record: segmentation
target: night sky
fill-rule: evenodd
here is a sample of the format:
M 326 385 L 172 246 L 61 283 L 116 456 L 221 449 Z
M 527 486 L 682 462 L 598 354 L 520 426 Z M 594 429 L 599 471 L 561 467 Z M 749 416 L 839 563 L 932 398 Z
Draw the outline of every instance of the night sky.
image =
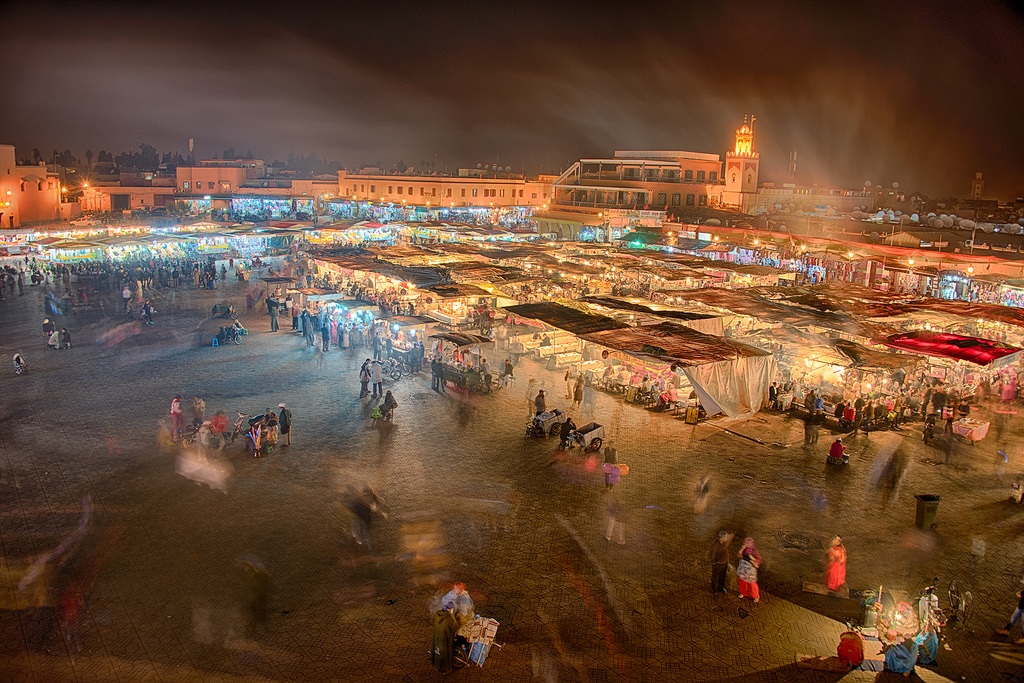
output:
M 762 153 L 762 180 L 786 181 L 789 151 L 799 152 L 799 181 L 860 187 L 865 181 L 933 195 L 966 195 L 975 171 L 984 171 L 989 198 L 1024 196 L 1024 21 L 1019 7 L 988 2 L 812 3 L 522 3 L 240 3 L 233 9 L 205 1 L 162 3 L 162 9 L 139 9 L 140 3 L 5 3 L 0 13 L 4 106 L 0 108 L 0 141 L 17 145 L 19 156 L 68 148 L 81 158 L 86 150 L 130 151 L 145 141 L 164 151 L 187 153 L 187 138 L 195 137 L 197 156 L 209 158 L 230 146 L 269 160 L 313 152 L 348 165 L 434 162 L 439 169 L 486 163 L 539 172 L 558 172 L 578 157 L 611 156 L 614 149 L 669 149 L 725 153 L 744 114 L 757 115 L 755 147 Z

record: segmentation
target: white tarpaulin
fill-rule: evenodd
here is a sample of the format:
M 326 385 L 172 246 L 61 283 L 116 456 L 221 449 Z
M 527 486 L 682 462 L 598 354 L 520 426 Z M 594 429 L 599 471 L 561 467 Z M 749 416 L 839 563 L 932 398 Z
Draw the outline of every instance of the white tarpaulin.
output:
M 731 418 L 748 417 L 757 412 L 767 400 L 769 386 L 776 373 L 777 365 L 774 356 L 761 356 L 745 357 L 680 368 L 696 392 L 709 416 L 722 412 Z

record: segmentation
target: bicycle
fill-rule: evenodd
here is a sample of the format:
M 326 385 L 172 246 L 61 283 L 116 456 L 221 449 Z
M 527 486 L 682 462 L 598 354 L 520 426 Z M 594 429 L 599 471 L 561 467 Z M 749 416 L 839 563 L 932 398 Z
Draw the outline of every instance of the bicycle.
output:
M 921 590 L 918 602 L 918 617 L 921 629 L 928 632 L 940 633 L 942 629 L 949 621 L 945 612 L 938 605 L 938 598 L 935 594 L 938 584 L 938 577 L 936 577 L 931 585 Z
M 386 358 L 382 364 L 382 373 L 385 377 L 389 377 L 393 380 L 398 380 L 405 374 L 410 374 L 411 370 L 404 363 L 393 358 Z
M 949 622 L 956 622 L 962 626 L 965 627 L 973 611 L 973 597 L 970 591 L 965 591 L 955 579 L 949 582 L 947 594 L 949 601 Z

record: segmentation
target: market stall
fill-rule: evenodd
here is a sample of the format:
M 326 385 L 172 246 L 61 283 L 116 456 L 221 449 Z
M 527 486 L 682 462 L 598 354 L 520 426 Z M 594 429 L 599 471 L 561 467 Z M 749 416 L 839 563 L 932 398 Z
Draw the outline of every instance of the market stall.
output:
M 383 320 L 388 327 L 388 334 L 393 338 L 393 353 L 397 354 L 410 365 L 408 354 L 417 343 L 426 345 L 427 339 L 426 335 L 428 328 L 437 324 L 434 319 L 424 316 L 414 316 L 398 315 Z
M 475 285 L 459 283 L 457 284 L 437 285 L 429 288 L 424 294 L 426 306 L 425 315 L 453 329 L 459 329 L 472 323 L 472 314 L 476 307 L 493 302 L 493 294 Z
M 428 337 L 437 340 L 431 352 L 440 358 L 442 365 L 442 381 L 473 390 L 480 391 L 485 389 L 481 363 L 483 358 L 482 347 L 493 343 L 491 339 L 480 335 L 460 332 L 438 332 Z M 492 368 L 496 366 L 491 362 Z

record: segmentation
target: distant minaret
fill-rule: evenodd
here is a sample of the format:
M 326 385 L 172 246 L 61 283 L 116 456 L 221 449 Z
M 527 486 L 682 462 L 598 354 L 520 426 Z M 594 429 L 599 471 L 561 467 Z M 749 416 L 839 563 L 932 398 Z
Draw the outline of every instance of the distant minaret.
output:
M 759 166 L 759 154 L 753 149 L 753 127 L 756 117 L 750 117 L 749 125 L 745 115 L 743 125 L 736 132 L 734 151 L 726 155 L 725 187 L 723 193 L 723 203 L 736 208 L 745 213 L 750 213 L 755 209 Z
M 981 200 L 984 193 L 984 181 L 982 172 L 976 172 L 975 178 L 971 183 L 971 194 L 970 196 L 971 200 Z
M 789 157 L 788 172 L 791 179 L 795 179 L 797 172 L 797 151 L 791 151 Z

